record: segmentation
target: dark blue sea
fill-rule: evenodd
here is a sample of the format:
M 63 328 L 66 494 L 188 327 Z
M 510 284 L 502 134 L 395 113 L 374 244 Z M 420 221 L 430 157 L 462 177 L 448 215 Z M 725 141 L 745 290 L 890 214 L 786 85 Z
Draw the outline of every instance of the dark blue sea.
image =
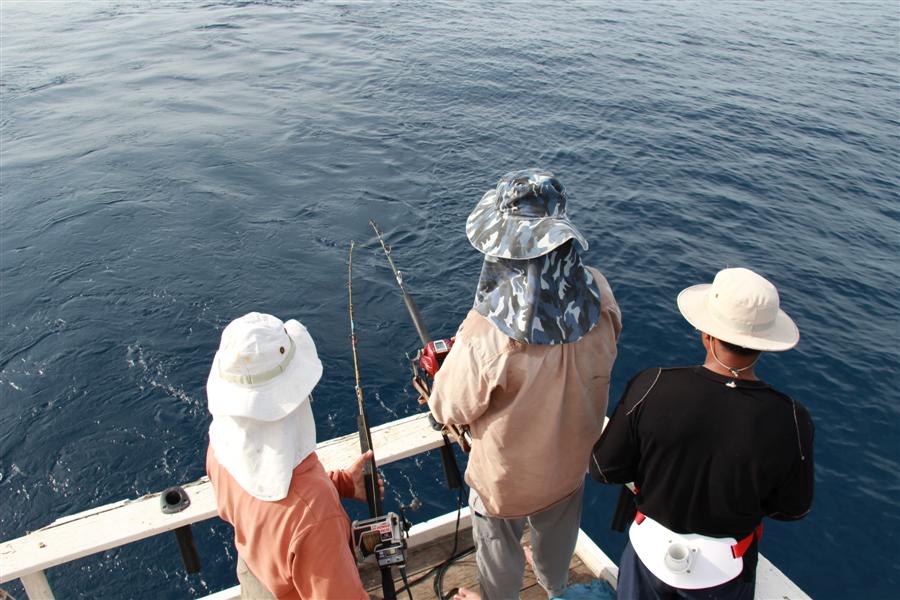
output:
M 625 324 L 611 390 L 611 409 L 632 373 L 647 366 L 699 364 L 703 347 L 675 307 L 676 293 L 727 266 L 749 266 L 773 280 L 802 334 L 795 351 L 763 356 L 758 373 L 808 406 L 816 422 L 816 497 L 811 515 L 796 524 L 768 522 L 761 551 L 816 599 L 898 598 L 900 563 L 900 297 L 900 8 L 896 2 L 574 2 L 539 5 L 509 2 L 0 2 L 0 324 L 0 541 L 18 537 L 65 515 L 201 478 L 209 423 L 203 386 L 222 329 L 231 320 L 253 309 L 303 321 L 314 336 L 325 368 L 314 406 L 320 440 L 354 432 L 356 408 L 347 309 L 347 258 L 351 239 L 360 244 L 354 259 L 354 297 L 362 380 L 372 424 L 418 413 L 405 356 L 418 341 L 367 219 L 378 219 L 433 334 L 449 337 L 470 307 L 482 259 L 465 237 L 465 219 L 479 197 L 506 171 L 535 165 L 555 171 L 570 193 L 570 215 L 591 242 L 585 260 L 605 272 L 621 305 Z M 232 530 L 216 519 L 193 526 L 204 566 L 201 574 L 186 576 L 171 533 L 47 570 L 58 598 L 192 598 L 234 585 Z M 416 522 L 455 509 L 455 496 L 444 489 L 438 457 L 434 453 L 385 467 L 388 510 L 417 497 L 424 507 L 409 515 Z M 590 482 L 583 528 L 616 559 L 625 539 L 608 528 L 617 490 Z M 23 589 L 15 583 L 1 586 L 20 599 Z

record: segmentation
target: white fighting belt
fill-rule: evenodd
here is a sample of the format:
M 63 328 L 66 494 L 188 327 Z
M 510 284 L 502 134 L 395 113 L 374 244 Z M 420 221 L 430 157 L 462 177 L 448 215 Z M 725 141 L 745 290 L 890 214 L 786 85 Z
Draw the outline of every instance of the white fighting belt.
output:
M 743 569 L 743 559 L 733 557 L 732 548 L 736 543 L 735 538 L 715 538 L 694 534 L 679 534 L 671 531 L 646 515 L 641 522 L 635 521 L 629 529 L 629 536 L 635 552 L 645 566 L 658 578 L 668 585 L 683 589 L 702 589 L 716 586 L 729 581 L 740 575 Z

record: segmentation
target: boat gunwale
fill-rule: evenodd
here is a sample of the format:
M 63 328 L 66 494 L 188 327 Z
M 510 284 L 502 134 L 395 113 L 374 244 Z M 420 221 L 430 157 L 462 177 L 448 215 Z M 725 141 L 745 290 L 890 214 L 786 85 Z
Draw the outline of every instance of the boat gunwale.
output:
M 182 486 L 190 497 L 190 505 L 179 513 L 163 514 L 160 509 L 159 492 L 146 494 L 135 499 L 120 501 L 59 518 L 48 525 L 22 536 L 0 543 L 0 584 L 68 562 L 218 516 L 213 488 L 206 476 Z M 428 420 L 428 413 L 420 413 L 371 428 L 378 465 L 384 465 L 440 447 L 444 442 L 440 432 L 433 429 Z M 316 452 L 326 471 L 348 466 L 359 453 L 358 433 L 352 433 L 317 444 Z
M 217 516 L 215 497 L 208 477 L 183 485 L 192 501 L 183 512 L 168 514 L 161 513 L 158 492 L 93 508 L 58 519 L 46 526 L 20 537 L 0 543 L 0 584 L 20 578 L 30 598 L 53 598 L 44 573 L 45 569 L 169 531 Z M 431 425 L 427 411 L 371 428 L 372 439 L 379 465 L 384 465 L 435 449 L 444 444 L 444 437 Z M 812 599 L 760 553 L 757 571 L 756 600 Z M 575 552 L 589 570 L 615 587 L 619 568 L 582 529 L 580 530 Z M 350 464 L 359 454 L 358 431 L 317 444 L 316 452 L 326 469 L 337 469 Z M 409 546 L 413 548 L 446 533 L 447 529 L 455 527 L 457 512 L 453 511 L 413 526 L 410 531 Z M 228 600 L 239 597 L 239 585 L 207 596 L 206 600 Z M 469 507 L 462 507 L 461 524 L 470 525 Z

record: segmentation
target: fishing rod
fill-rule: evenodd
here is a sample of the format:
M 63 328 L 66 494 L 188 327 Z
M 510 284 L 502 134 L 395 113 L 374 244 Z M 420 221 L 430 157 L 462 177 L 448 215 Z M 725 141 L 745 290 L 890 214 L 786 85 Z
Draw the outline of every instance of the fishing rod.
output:
M 403 284 L 402 273 L 398 270 L 393 261 L 391 255 L 391 248 L 387 246 L 383 238 L 382 234 L 374 220 L 370 218 L 369 223 L 373 228 L 383 249 L 388 262 L 402 294 L 404 302 L 412 320 L 414 326 L 424 347 L 431 343 L 432 339 L 428 332 L 421 314 L 411 296 Z
M 455 338 L 432 340 L 423 319 L 412 297 L 404 284 L 401 271 L 396 267 L 391 255 L 391 247 L 386 244 L 382 233 L 374 219 L 368 220 L 381 245 L 402 295 L 406 307 L 423 346 L 411 363 L 413 374 L 413 386 L 420 394 L 419 403 L 426 404 L 430 391 L 427 381 L 419 375 L 416 363 L 433 379 L 441 364 L 452 347 Z M 445 444 L 441 447 L 442 460 L 449 488 L 454 489 L 461 485 L 461 479 L 454 455 L 447 436 L 450 435 L 460 446 L 464 452 L 468 453 L 471 447 L 471 439 L 465 426 L 437 424 L 431 416 L 432 422 L 443 432 Z
M 357 346 L 357 340 L 353 315 L 352 280 L 352 261 L 355 242 L 351 240 L 348 268 L 348 289 L 350 325 L 350 335 L 355 377 L 355 390 L 358 407 L 358 415 L 357 419 L 361 452 L 365 453 L 373 449 L 370 429 L 365 411 L 364 400 L 358 363 Z M 370 516 L 374 517 L 379 516 L 383 512 L 382 503 L 377 484 L 377 470 L 373 453 L 372 458 L 364 464 L 364 480 L 366 495 Z
M 370 518 L 365 520 L 353 521 L 351 529 L 357 558 L 361 561 L 370 555 L 375 554 L 381 575 L 384 600 L 396 600 L 396 595 L 392 571 L 393 566 L 398 566 L 402 579 L 406 582 L 405 564 L 406 560 L 405 554 L 406 544 L 400 519 L 395 512 L 384 514 L 379 490 L 376 464 L 374 455 L 365 463 L 363 473 L 366 496 Z M 366 414 L 359 367 L 352 295 L 352 261 L 355 242 L 351 241 L 348 265 L 348 285 L 350 332 L 355 378 L 355 389 L 358 407 L 358 425 L 360 445 L 362 453 L 374 450 Z
M 429 418 L 435 428 L 441 431 L 444 442 L 440 449 L 442 464 L 449 489 L 458 489 L 456 530 L 454 534 L 454 544 L 449 556 L 440 564 L 419 577 L 412 583 L 404 581 L 406 590 L 430 576 L 434 575 L 433 588 L 437 597 L 441 600 L 449 599 L 453 594 L 452 590 L 447 596 L 443 592 L 443 581 L 445 573 L 455 561 L 474 551 L 474 546 L 458 552 L 460 519 L 464 493 L 462 479 L 448 435 L 452 436 L 466 454 L 471 450 L 471 440 L 467 427 L 452 425 L 440 425 L 429 413 Z M 430 393 L 428 383 L 419 373 L 417 366 L 421 367 L 432 380 L 454 343 L 454 338 L 438 340 L 432 340 L 425 325 L 421 314 L 403 282 L 402 274 L 394 263 L 391 254 L 391 247 L 387 245 L 375 221 L 370 219 L 370 223 L 381 245 L 402 294 L 404 302 L 423 346 L 410 361 L 413 376 L 412 385 L 420 393 L 419 404 L 426 404 Z

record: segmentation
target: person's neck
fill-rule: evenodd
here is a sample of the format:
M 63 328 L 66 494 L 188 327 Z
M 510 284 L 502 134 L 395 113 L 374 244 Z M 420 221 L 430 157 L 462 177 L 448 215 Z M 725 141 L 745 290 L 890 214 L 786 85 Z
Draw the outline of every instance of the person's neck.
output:
M 760 355 L 748 356 L 743 356 L 727 352 L 723 352 L 721 347 L 717 348 L 710 346 L 703 367 L 715 373 L 735 379 L 744 380 L 759 380 L 755 373 L 755 366 Z
M 712 357 L 707 357 L 707 359 L 702 366 L 706 369 L 717 374 L 734 379 L 745 380 L 751 380 L 755 381 L 760 379 L 756 375 L 753 367 L 744 371 L 740 371 L 736 378 L 729 369 L 719 366 Z M 739 369 L 740 365 L 734 368 Z M 725 363 L 731 365 L 726 360 Z

